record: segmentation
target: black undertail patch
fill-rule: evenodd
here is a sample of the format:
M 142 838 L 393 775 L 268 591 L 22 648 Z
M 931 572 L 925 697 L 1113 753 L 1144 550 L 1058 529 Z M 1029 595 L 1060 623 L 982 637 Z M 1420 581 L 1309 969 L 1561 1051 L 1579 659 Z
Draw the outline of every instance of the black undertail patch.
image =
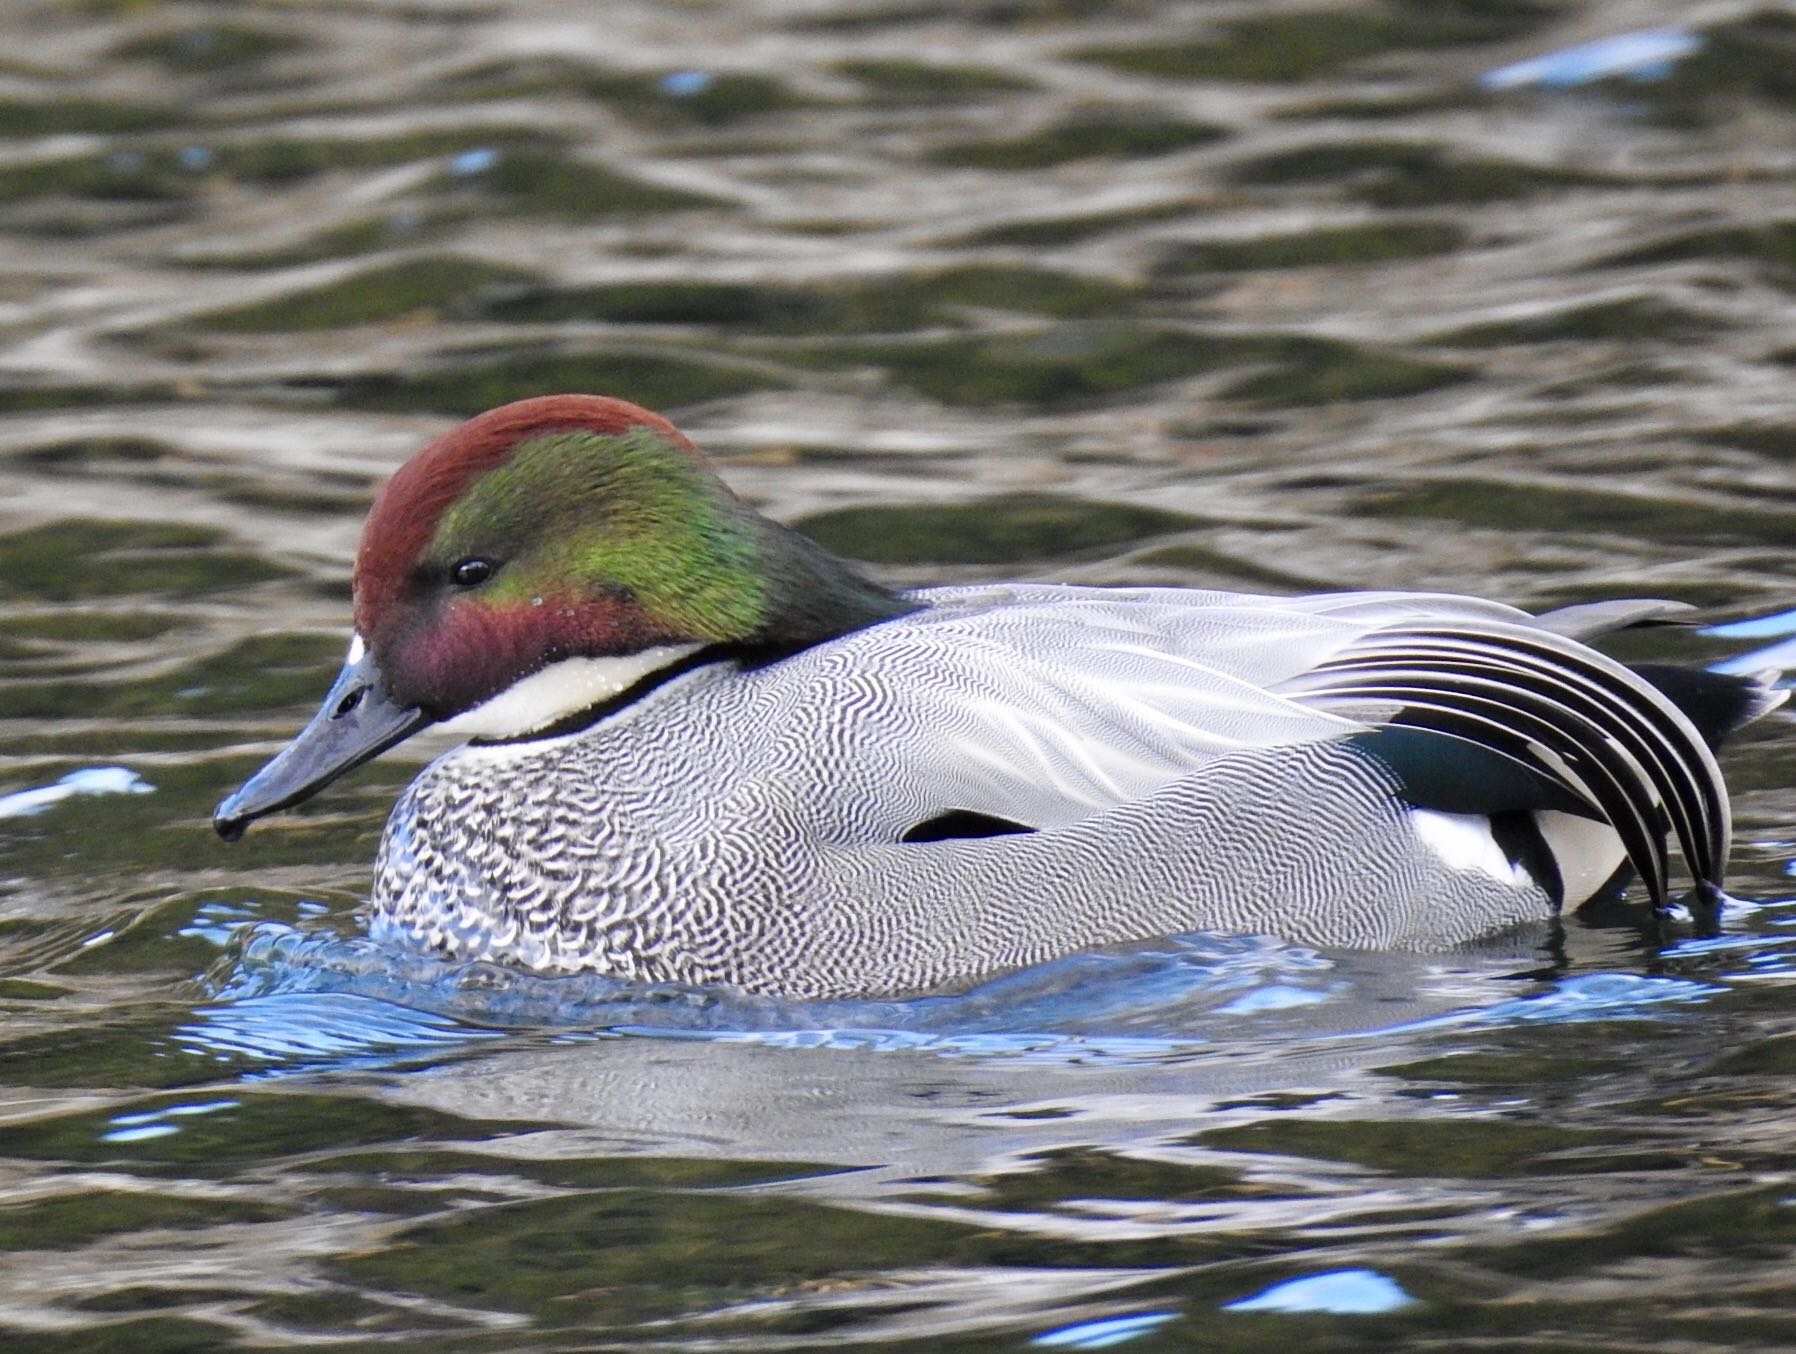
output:
M 1506 810 L 1491 814 L 1489 819 L 1492 838 L 1511 865 L 1520 868 L 1545 892 L 1556 910 L 1564 907 L 1565 889 L 1562 873 L 1534 813 L 1520 810 Z

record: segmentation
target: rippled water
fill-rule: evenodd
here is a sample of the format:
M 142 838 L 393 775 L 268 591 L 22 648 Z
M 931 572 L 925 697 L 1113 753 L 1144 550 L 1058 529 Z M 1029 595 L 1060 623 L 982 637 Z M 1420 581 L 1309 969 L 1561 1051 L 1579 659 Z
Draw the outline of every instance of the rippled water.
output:
M 1792 607 L 1796 21 L 1778 7 L 1403 0 L 1330 6 L 916 0 L 246 3 L 25 0 L 0 22 L 0 1327 L 7 1350 L 1048 1348 L 1722 1350 L 1787 1348 L 1796 1209 L 1792 721 L 1767 720 L 1726 759 L 1739 804 L 1734 908 L 1720 940 L 1655 946 L 1628 918 L 1431 958 L 1321 954 L 1262 940 L 1198 938 L 1066 961 L 936 1001 L 803 1006 L 545 980 L 375 950 L 354 918 L 384 811 L 416 764 L 396 755 L 231 849 L 210 837 L 208 810 L 304 718 L 342 653 L 348 557 L 372 486 L 451 419 L 509 398 L 571 388 L 626 396 L 675 414 L 749 497 L 903 584 L 1008 576 L 1270 588 L 1430 587 L 1543 606 L 1608 595 L 1675 596 L 1739 623 Z M 1779 622 L 1627 638 L 1624 652 L 1753 665 L 1796 628 Z

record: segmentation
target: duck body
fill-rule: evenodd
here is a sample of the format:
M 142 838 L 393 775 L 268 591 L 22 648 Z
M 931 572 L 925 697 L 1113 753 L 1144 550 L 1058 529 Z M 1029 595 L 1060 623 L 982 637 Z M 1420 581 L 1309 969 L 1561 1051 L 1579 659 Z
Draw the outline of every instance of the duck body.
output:
M 394 808 L 375 864 L 373 930 L 455 956 L 806 998 L 933 991 L 1082 949 L 1191 931 L 1261 932 L 1321 946 L 1438 949 L 1579 906 L 1633 867 L 1656 903 L 1667 898 L 1666 836 L 1677 840 L 1701 889 L 1717 890 L 1728 837 L 1727 804 L 1709 744 L 1780 699 L 1758 679 L 1634 672 L 1586 647 L 1581 637 L 1663 615 L 1670 604 L 1616 602 L 1533 617 L 1490 601 L 1428 594 L 1354 593 L 1288 598 L 1169 588 L 1112 589 L 1018 584 L 887 593 L 764 518 L 722 529 L 686 593 L 641 611 L 642 587 L 606 575 L 576 604 L 556 595 L 526 549 L 440 538 L 509 450 L 565 437 L 566 419 L 598 440 L 668 436 L 647 412 L 606 400 L 601 431 L 589 406 L 548 403 L 563 421 L 520 416 L 482 470 L 395 482 L 413 539 L 390 565 L 366 537 L 357 579 L 358 631 L 344 675 L 305 734 L 219 810 L 221 833 L 312 792 L 341 771 L 432 721 L 477 736 L 427 767 Z M 501 657 L 494 679 L 438 679 L 445 632 L 478 623 L 482 660 L 547 613 L 550 643 Z M 710 595 L 719 557 L 748 563 L 749 593 L 791 599 L 759 610 Z M 612 509 L 601 556 L 642 525 Z M 507 569 L 524 578 L 512 599 L 482 591 Z M 612 455 L 575 439 L 560 454 Z M 434 469 L 468 458 L 468 435 Z M 363 605 L 384 587 L 394 612 Z M 754 551 L 779 557 L 771 583 Z M 674 494 L 666 515 L 692 516 Z
M 1262 598 L 1181 590 L 1001 586 L 917 592 L 920 610 L 758 667 L 723 661 L 693 669 L 582 731 L 538 740 L 461 747 L 426 769 L 394 809 L 375 871 L 376 925 L 455 955 L 514 960 L 545 971 L 597 970 L 643 981 L 715 983 L 806 997 L 928 989 L 1106 943 L 1202 929 L 1269 932 L 1312 943 L 1418 948 L 1445 945 L 1554 910 L 1545 890 L 1509 869 L 1454 868 L 1422 840 L 1386 766 L 1340 741 L 1357 726 L 1276 690 L 1376 627 L 1427 618 L 1490 621 L 1499 609 L 1448 598 Z M 1034 830 L 905 841 L 953 813 Z

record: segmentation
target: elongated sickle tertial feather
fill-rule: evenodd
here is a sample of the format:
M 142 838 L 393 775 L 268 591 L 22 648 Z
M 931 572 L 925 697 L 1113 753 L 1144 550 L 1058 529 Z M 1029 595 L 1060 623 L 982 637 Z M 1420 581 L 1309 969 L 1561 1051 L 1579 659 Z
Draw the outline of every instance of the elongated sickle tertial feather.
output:
M 1378 706 L 1368 723 L 1419 728 L 1467 739 L 1533 766 L 1575 796 L 1614 828 L 1656 907 L 1668 904 L 1667 828 L 1674 832 L 1688 867 L 1703 892 L 1720 887 L 1731 829 L 1728 804 L 1713 755 L 1690 721 L 1656 688 L 1611 659 L 1539 631 L 1496 623 L 1477 627 L 1378 631 L 1281 689 L 1305 702 L 1341 713 Z
M 1514 666 L 1519 676 L 1524 670 L 1537 678 L 1543 693 L 1557 693 L 1570 709 L 1577 709 L 1643 762 L 1662 796 L 1690 870 L 1700 880 L 1717 882 L 1725 869 L 1731 823 L 1728 802 L 1713 755 L 1694 725 L 1663 694 L 1631 672 L 1588 650 L 1564 650 L 1524 635 L 1515 638 Z M 1438 650 L 1452 646 L 1449 638 L 1437 632 L 1424 636 Z

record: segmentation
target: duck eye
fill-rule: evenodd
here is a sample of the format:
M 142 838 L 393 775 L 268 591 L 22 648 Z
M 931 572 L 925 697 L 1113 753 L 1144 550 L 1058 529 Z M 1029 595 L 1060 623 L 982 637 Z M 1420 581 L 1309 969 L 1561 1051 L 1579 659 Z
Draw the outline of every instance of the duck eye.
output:
M 461 561 L 454 566 L 451 572 L 452 580 L 456 585 L 466 587 L 475 586 L 488 580 L 494 571 L 494 565 L 488 560 L 480 558 L 469 558 Z

